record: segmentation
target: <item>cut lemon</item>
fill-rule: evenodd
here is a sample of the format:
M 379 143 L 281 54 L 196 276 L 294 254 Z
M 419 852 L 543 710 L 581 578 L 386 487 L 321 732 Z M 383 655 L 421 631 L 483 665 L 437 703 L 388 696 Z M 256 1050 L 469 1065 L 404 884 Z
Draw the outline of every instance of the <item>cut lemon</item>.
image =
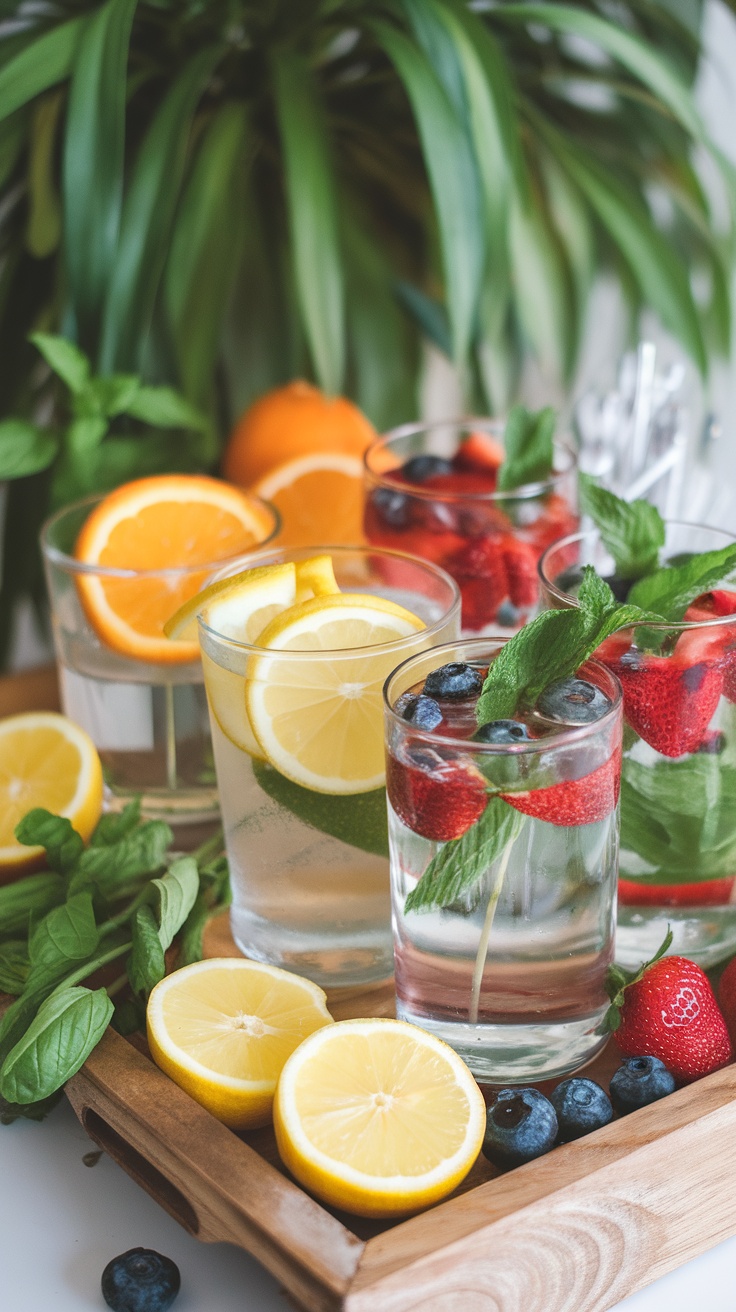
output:
M 245 699 L 251 726 L 267 760 L 286 777 L 309 789 L 333 794 L 365 792 L 380 787 L 385 777 L 381 697 L 383 682 L 399 660 L 393 643 L 423 631 L 423 622 L 403 607 L 378 596 L 346 593 L 316 597 L 279 615 L 261 634 L 257 645 L 280 654 L 256 656 L 249 662 Z M 401 654 L 408 656 L 423 646 L 421 640 Z M 280 653 L 294 651 L 294 659 Z
M 281 518 L 279 543 L 288 546 L 307 546 L 323 542 L 358 543 L 363 541 L 363 464 L 360 456 L 328 451 L 316 451 L 285 462 L 273 469 L 251 488 L 253 492 L 274 504 Z
M 0 720 L 0 871 L 20 869 L 36 863 L 43 852 L 43 848 L 23 846 L 14 838 L 14 828 L 30 809 L 41 807 L 68 818 L 86 841 L 102 813 L 103 781 L 99 757 L 90 737 L 72 721 L 58 713 L 40 712 L 19 715 Z
M 234 669 L 228 669 L 210 657 L 206 651 L 202 651 L 201 656 L 206 692 L 211 714 L 224 734 L 236 747 L 261 760 L 265 759 L 250 724 L 246 706 L 245 679 L 243 674 Z
M 324 992 L 312 982 L 275 967 L 239 958 L 206 959 L 176 971 L 157 984 L 150 995 L 147 1011 L 147 1030 L 150 1053 L 160 1068 L 214 1116 L 232 1128 L 242 1130 L 270 1123 L 276 1083 L 286 1059 L 309 1034 L 332 1023 Z
M 327 553 L 296 562 L 297 595 L 295 600 L 300 603 L 313 597 L 340 593 L 340 589 L 335 578 L 332 559 Z
M 466 1064 L 448 1045 L 405 1021 L 361 1019 L 340 1022 L 310 1037 L 289 1058 L 281 1073 L 274 1106 L 274 1124 L 278 1148 L 284 1164 L 300 1183 L 330 1205 L 368 1217 L 393 1217 L 420 1210 L 444 1198 L 461 1182 L 475 1162 L 483 1141 L 486 1119 L 484 1099 Z
M 257 567 L 217 581 L 186 602 L 165 624 L 164 630 L 168 637 L 180 641 L 191 636 L 196 642 L 197 628 L 197 617 L 200 613 L 209 627 L 225 637 L 240 643 L 254 643 L 261 632 L 273 618 L 295 603 L 297 592 L 295 565 L 290 563 Z
M 198 592 L 216 563 L 246 551 L 265 540 L 274 525 L 268 507 L 236 488 L 205 476 L 167 475 L 142 479 L 124 485 L 104 498 L 88 517 L 77 539 L 74 556 L 82 562 L 104 568 L 137 571 L 129 577 L 99 574 L 80 574 L 76 583 L 89 622 L 104 643 L 125 656 L 154 662 L 179 663 L 198 658 L 196 642 L 168 643 L 164 633 L 164 622 L 179 605 Z

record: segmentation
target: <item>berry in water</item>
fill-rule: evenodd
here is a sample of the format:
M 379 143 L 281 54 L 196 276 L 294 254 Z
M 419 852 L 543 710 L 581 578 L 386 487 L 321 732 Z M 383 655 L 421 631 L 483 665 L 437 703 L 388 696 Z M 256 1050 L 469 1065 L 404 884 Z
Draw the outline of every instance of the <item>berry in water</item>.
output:
M 446 841 L 460 837 L 480 818 L 487 804 L 486 780 L 473 764 L 465 759 L 444 755 L 430 748 L 413 746 L 388 756 L 386 782 L 388 797 L 393 809 L 405 825 L 423 837 L 436 841 Z
M 566 1141 L 574 1140 L 609 1123 L 613 1117 L 613 1109 L 610 1100 L 601 1086 L 588 1078 L 580 1077 L 573 1077 L 564 1081 L 555 1088 L 551 1095 L 551 1101 L 557 1116 L 561 1138 Z
M 384 487 L 378 487 L 371 494 L 371 502 L 378 516 L 383 523 L 394 529 L 402 529 L 408 525 L 410 517 L 410 503 L 408 497 L 402 492 Z
M 514 720 L 505 719 L 489 722 L 480 726 L 474 735 L 476 741 L 488 743 L 506 744 L 533 741 L 526 725 Z
M 611 1079 L 609 1088 L 611 1101 L 617 1113 L 625 1114 L 656 1101 L 674 1091 L 676 1083 L 674 1077 L 661 1060 L 650 1055 L 625 1058 Z
M 109 1261 L 103 1272 L 101 1280 L 102 1294 L 108 1306 L 115 1312 L 168 1312 L 180 1289 L 180 1272 L 174 1262 L 155 1251 L 138 1247 L 130 1250 Z
M 423 691 L 426 696 L 440 700 L 460 700 L 479 695 L 482 689 L 483 680 L 479 672 L 471 666 L 460 662 L 452 662 L 433 670 L 426 678 Z
M 422 483 L 431 478 L 453 473 L 453 466 L 451 462 L 441 457 L 430 455 L 420 455 L 411 458 L 401 467 L 402 477 L 411 483 Z
M 540 696 L 537 703 L 537 708 L 544 717 L 563 724 L 574 725 L 593 723 L 602 717 L 611 707 L 611 700 L 603 691 L 589 681 L 578 678 L 568 678 L 551 683 Z
M 558 1136 L 558 1122 L 553 1103 L 535 1088 L 507 1088 L 499 1091 L 492 1106 L 488 1108 L 486 1130 L 482 1152 L 492 1162 L 505 1170 L 532 1160 L 546 1153 L 554 1146 Z
M 441 722 L 443 718 L 441 709 L 435 700 L 422 694 L 405 693 L 397 700 L 396 709 L 403 719 L 419 729 L 430 731 L 436 728 Z

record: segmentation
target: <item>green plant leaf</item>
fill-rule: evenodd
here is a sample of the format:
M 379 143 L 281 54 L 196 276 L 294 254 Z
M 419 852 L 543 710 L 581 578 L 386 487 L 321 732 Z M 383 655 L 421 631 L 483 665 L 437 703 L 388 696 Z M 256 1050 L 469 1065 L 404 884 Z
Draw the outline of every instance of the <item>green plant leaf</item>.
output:
M 581 509 L 592 518 L 601 535 L 601 539 L 614 559 L 616 572 L 622 579 L 636 579 L 656 568 L 659 558 L 659 551 L 665 540 L 665 525 L 657 508 L 646 500 L 625 501 L 601 486 L 588 475 L 579 475 L 579 490 Z
M 665 567 L 638 580 L 631 590 L 629 598 L 631 603 L 651 611 L 655 611 L 668 621 L 675 622 L 682 619 L 687 608 L 697 597 L 726 580 L 736 571 L 736 545 L 716 551 L 699 553 L 683 565 Z
M 418 882 L 405 899 L 404 913 L 445 907 L 470 894 L 504 850 L 518 836 L 525 819 L 500 797 L 492 797 L 478 821 L 460 838 L 446 842 L 432 859 Z
M 141 389 L 141 383 L 137 375 L 127 374 L 116 374 L 92 379 L 86 389 L 84 399 L 85 403 L 99 415 L 110 419 L 123 413 L 131 413 L 129 408 Z
M 157 890 L 159 905 L 159 937 L 163 951 L 169 947 L 175 935 L 184 923 L 195 902 L 199 888 L 199 875 L 195 859 L 189 856 L 182 856 L 173 862 L 163 877 L 152 881 L 152 887 Z
M 69 94 L 63 164 L 66 266 L 79 336 L 85 342 L 93 340 L 116 256 L 122 206 L 128 50 L 131 26 L 138 0 L 110 0 L 91 14 L 77 50 Z
M 136 994 L 146 999 L 154 986 L 165 976 L 165 959 L 155 918 L 150 907 L 141 905 L 135 911 L 132 922 L 132 950 L 126 964 L 127 973 L 131 986 Z
M 557 418 L 555 409 L 549 406 L 537 412 L 531 412 L 521 405 L 515 405 L 509 413 L 504 430 L 505 457 L 499 471 L 498 488 L 504 491 L 543 481 L 549 477 L 553 463 L 553 440 Z
M 11 935 L 21 930 L 27 930 L 31 916 L 39 917 L 64 900 L 66 891 L 64 882 L 59 874 L 45 872 L 27 876 L 13 883 L 0 888 L 0 936 Z
M 141 809 L 140 797 L 125 805 L 121 811 L 103 813 L 96 825 L 88 844 L 93 847 L 112 847 L 133 832 L 140 823 Z
M 52 869 L 61 873 L 66 873 L 75 865 L 84 848 L 83 840 L 67 818 L 55 815 L 44 808 L 35 808 L 25 814 L 15 829 L 15 836 L 20 843 L 30 846 L 40 846 L 44 848 L 49 865 Z
M 49 29 L 32 42 L 0 69 L 0 119 L 4 119 L 45 91 L 66 79 L 71 71 L 79 42 L 88 22 L 88 15 L 83 15 Z
M 28 975 L 29 963 L 27 943 L 25 939 L 9 939 L 0 945 L 0 991 L 15 996 L 19 995 L 24 989 Z
M 344 375 L 344 296 L 342 264 L 338 238 L 337 203 L 326 127 L 312 76 L 305 60 L 296 50 L 280 49 L 272 56 L 272 75 L 283 154 L 283 165 L 295 275 L 303 323 L 317 375 L 324 390 L 332 395 L 342 389 Z
M 35 108 L 32 121 L 28 169 L 28 219 L 26 233 L 26 247 L 35 258 L 43 259 L 49 256 L 58 246 L 61 230 L 61 208 L 54 177 L 54 150 L 57 125 L 62 103 L 62 97 L 57 93 L 40 101 Z
M 32 424 L 19 419 L 8 419 L 0 422 L 0 480 L 9 480 L 27 476 L 49 467 L 57 455 L 59 443 L 57 438 Z
M 66 385 L 73 394 L 81 393 L 88 386 L 91 371 L 89 359 L 81 350 L 65 337 L 39 332 L 32 333 L 29 339 L 38 350 L 50 367 Z
M 551 377 L 565 375 L 571 352 L 571 336 L 573 329 L 569 291 L 564 264 L 559 246 L 550 231 L 538 199 L 526 203 L 514 195 L 510 211 L 510 245 L 514 306 L 523 334 L 532 346 L 544 373 Z
M 630 758 L 624 760 L 622 775 L 621 842 L 623 857 L 622 874 L 629 878 L 627 852 L 634 852 L 650 869 L 636 876 L 637 882 L 648 885 L 689 883 L 730 876 L 736 868 L 736 837 L 732 822 L 736 804 L 736 769 L 715 756 L 695 754 L 683 761 L 661 761 L 644 765 Z
M 213 912 L 206 894 L 200 893 L 197 897 L 186 919 L 182 928 L 179 951 L 177 962 L 177 969 L 202 959 L 204 954 L 203 937 L 205 928 Z M 3 961 L 0 956 L 0 970 Z
M 415 118 L 434 201 L 442 250 L 447 303 L 452 333 L 453 357 L 458 362 L 465 362 L 474 336 L 478 296 L 486 257 L 486 246 L 480 183 L 474 156 L 464 126 L 425 57 L 407 37 L 385 23 L 373 20 L 369 26 L 395 66 L 409 98 Z
M 35 1018 L 23 1036 L 7 1056 L 0 1071 L 0 1093 L 8 1102 L 24 1104 L 36 1102 L 51 1095 L 79 1070 L 90 1053 L 100 1040 L 113 1014 L 113 1005 L 104 989 L 92 990 L 73 986 L 54 994 L 41 1005 Z
M 209 422 L 205 416 L 183 396 L 171 388 L 163 387 L 141 386 L 130 396 L 124 407 L 125 413 L 131 416 L 154 426 L 164 428 L 179 428 L 201 432 L 208 430 Z
M 165 822 L 152 820 L 127 833 L 114 844 L 87 847 L 80 856 L 70 883 L 70 893 L 91 886 L 107 899 L 118 896 L 121 891 L 164 868 L 166 852 L 173 839 L 172 831 Z
M 395 284 L 396 295 L 415 320 L 421 330 L 428 340 L 449 359 L 453 358 L 452 338 L 446 309 L 441 303 L 426 295 L 416 287 L 404 280 L 397 280 Z
M 221 55 L 220 48 L 208 47 L 191 58 L 168 91 L 140 147 L 123 207 L 118 248 L 106 298 L 102 324 L 99 370 L 103 374 L 121 370 L 138 370 L 150 324 L 184 172 L 187 148 L 194 110 Z
M 70 971 L 92 955 L 100 941 L 92 906 L 92 898 L 90 892 L 81 892 L 68 898 L 64 904 L 51 910 L 35 927 L 29 941 L 28 947 L 30 966 L 27 987 L 33 989 L 57 978 L 60 971 Z

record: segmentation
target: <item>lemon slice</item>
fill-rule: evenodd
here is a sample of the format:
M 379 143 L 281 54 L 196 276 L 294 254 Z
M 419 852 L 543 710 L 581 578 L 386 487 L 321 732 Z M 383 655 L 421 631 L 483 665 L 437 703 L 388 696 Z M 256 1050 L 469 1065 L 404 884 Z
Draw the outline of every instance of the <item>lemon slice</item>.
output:
M 340 590 L 335 578 L 332 558 L 326 554 L 296 562 L 296 601 L 299 603 L 317 596 L 337 594 Z
M 449 1194 L 469 1172 L 481 1148 L 486 1122 L 484 1098 L 465 1063 L 447 1044 L 418 1028 L 398 1020 L 360 1019 L 340 1022 L 311 1036 L 290 1056 L 280 1075 L 274 1107 L 274 1125 L 279 1152 L 287 1168 L 308 1190 L 331 1205 L 368 1217 L 398 1216 L 427 1207 Z
M 278 968 L 240 958 L 213 958 L 186 966 L 163 979 L 151 992 L 147 1010 L 148 1043 L 154 1061 L 181 1087 L 225 1125 L 240 1130 L 269 1123 L 276 1086 L 282 1066 L 301 1041 L 321 1027 L 332 1024 L 324 992 L 312 982 Z
M 224 636 L 238 642 L 253 643 L 272 618 L 296 602 L 296 568 L 291 562 L 254 568 L 215 582 L 204 589 L 178 610 L 163 627 L 167 637 L 177 640 L 197 640 L 197 615 L 202 614 L 208 626 Z
M 399 661 L 395 649 L 385 646 L 424 630 L 423 622 L 406 609 L 378 596 L 345 593 L 316 597 L 277 616 L 259 637 L 259 648 L 301 653 L 292 660 L 282 654 L 257 656 L 249 662 L 246 689 L 247 712 L 253 731 L 267 760 L 286 777 L 308 789 L 333 794 L 362 793 L 382 786 L 385 775 L 381 696 L 384 680 Z M 420 649 L 421 641 L 404 656 Z
M 102 811 L 103 781 L 100 760 L 92 740 L 80 727 L 59 713 L 39 712 L 13 716 L 0 721 L 0 871 L 18 869 L 36 863 L 44 849 L 19 844 L 14 836 L 15 826 L 29 810 L 40 806 L 68 818 L 84 839 L 89 837 Z

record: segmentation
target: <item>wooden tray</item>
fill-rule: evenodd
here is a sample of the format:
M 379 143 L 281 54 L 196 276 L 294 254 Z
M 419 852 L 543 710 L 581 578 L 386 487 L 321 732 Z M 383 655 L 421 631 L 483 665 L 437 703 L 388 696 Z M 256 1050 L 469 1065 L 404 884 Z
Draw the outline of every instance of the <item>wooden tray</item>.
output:
M 223 1126 L 168 1079 L 138 1046 L 109 1031 L 79 1074 L 67 1086 L 67 1095 L 87 1132 L 183 1226 L 203 1241 L 230 1241 L 257 1257 L 308 1312 L 561 1312 L 599 1312 L 736 1231 L 736 1064 L 536 1161 L 500 1176 L 482 1157 L 454 1196 L 417 1217 L 397 1222 L 369 1222 L 327 1209 L 291 1180 L 280 1165 L 271 1129 L 238 1135 Z M 391 985 L 332 997 L 329 1006 L 335 1018 L 392 1013 L 393 995 Z M 207 955 L 237 955 L 225 916 L 211 925 L 206 945 Z M 620 1059 L 613 1044 L 585 1072 L 605 1084 Z

